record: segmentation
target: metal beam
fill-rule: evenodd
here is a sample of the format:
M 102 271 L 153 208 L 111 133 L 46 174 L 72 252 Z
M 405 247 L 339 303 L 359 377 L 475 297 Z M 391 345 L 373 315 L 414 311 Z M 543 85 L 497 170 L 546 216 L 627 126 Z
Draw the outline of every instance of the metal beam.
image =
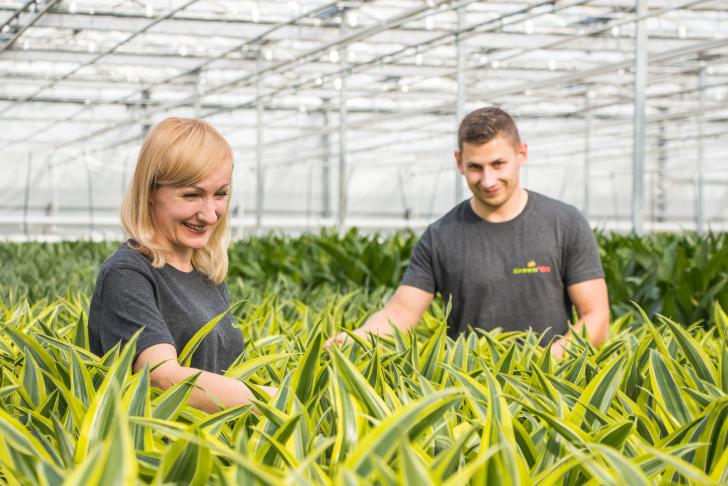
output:
M 10 38 L 10 39 L 0 45 L 0 54 L 11 47 L 23 34 L 26 30 L 36 23 L 41 17 L 61 0 L 48 0 L 46 4 L 39 10 L 31 13 L 35 14 L 14 33 Z M 35 1 L 29 1 L 19 9 L 1 28 L 5 28 L 12 19 L 19 23 L 22 13 L 32 5 L 37 5 Z
M 333 48 L 339 48 L 361 40 L 379 33 L 394 26 L 402 25 L 430 9 L 427 5 L 410 10 L 387 21 L 342 37 L 336 40 L 306 51 L 295 59 L 288 59 L 275 63 L 255 72 L 210 88 L 204 91 L 203 96 L 227 91 L 244 83 L 253 82 L 259 77 L 307 60 Z M 128 118 L 109 127 L 104 128 L 58 145 L 57 149 L 91 139 L 113 130 L 136 123 L 136 119 Z M 188 105 L 194 102 L 195 96 L 188 96 L 181 100 L 172 102 L 162 107 L 153 109 L 144 114 L 148 117 L 159 112 L 165 112 L 175 108 Z M 448 0 L 437 0 L 436 4 L 445 3 Z M 204 116 L 210 116 L 217 113 L 208 113 Z
M 32 99 L 42 92 L 53 87 L 63 80 L 67 79 L 71 76 L 85 67 L 96 63 L 110 53 L 115 51 L 132 40 L 136 37 L 145 32 L 166 19 L 171 17 L 176 13 L 186 8 L 199 0 L 189 0 L 189 1 L 161 16 L 156 18 L 141 29 L 131 34 L 110 48 L 98 54 L 91 60 L 83 64 L 77 66 L 73 69 L 65 74 L 59 77 L 13 104 L 11 104 L 0 111 L 1 116 L 18 103 L 24 103 Z

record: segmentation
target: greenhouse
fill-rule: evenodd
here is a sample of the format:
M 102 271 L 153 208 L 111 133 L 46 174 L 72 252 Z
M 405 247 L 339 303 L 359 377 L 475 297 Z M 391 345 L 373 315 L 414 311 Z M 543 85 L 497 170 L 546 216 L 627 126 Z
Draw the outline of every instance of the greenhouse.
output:
M 728 3 L 724 0 L 107 0 L 0 0 L 0 394 L 0 483 L 13 485 L 116 484 L 417 484 L 728 484 Z

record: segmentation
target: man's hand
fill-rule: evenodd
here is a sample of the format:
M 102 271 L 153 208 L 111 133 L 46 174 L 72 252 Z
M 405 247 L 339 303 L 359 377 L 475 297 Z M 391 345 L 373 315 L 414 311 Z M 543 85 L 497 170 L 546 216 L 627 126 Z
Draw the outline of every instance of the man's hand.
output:
M 382 335 L 391 335 L 393 325 L 404 331 L 415 326 L 434 298 L 433 294 L 415 287 L 401 284 L 384 308 L 371 316 L 363 325 L 352 332 L 358 336 L 366 339 L 367 334 Z M 340 333 L 326 341 L 324 345 L 328 349 L 332 344 L 343 345 L 351 338 L 345 333 Z
M 600 346 L 608 337 L 609 321 L 609 309 L 607 287 L 604 279 L 600 278 L 573 284 L 567 288 L 570 299 L 575 306 L 580 319 L 573 327 L 574 331 L 579 332 L 586 326 L 589 339 L 591 344 L 596 347 Z M 550 352 L 554 358 L 563 358 L 567 345 L 568 347 L 571 330 L 550 345 Z
M 552 356 L 559 359 L 563 357 L 565 353 L 565 349 L 567 346 L 569 341 L 568 338 L 568 334 L 561 337 L 556 341 L 551 344 L 550 349 Z
M 571 301 L 575 307 L 579 316 L 579 322 L 574 325 L 574 332 L 581 332 L 582 327 L 586 326 L 588 336 L 590 341 L 593 346 L 598 347 L 607 340 L 609 331 L 609 304 L 607 287 L 604 278 L 598 278 L 571 285 L 567 289 L 568 294 Z M 568 332 L 566 336 L 568 340 Z
M 348 341 L 352 340 L 348 333 L 342 332 L 329 339 L 324 343 L 324 347 L 327 349 L 334 344 L 338 346 L 342 346 L 348 342 Z M 363 326 L 351 332 L 365 340 L 367 332 L 364 327 L 364 326 Z

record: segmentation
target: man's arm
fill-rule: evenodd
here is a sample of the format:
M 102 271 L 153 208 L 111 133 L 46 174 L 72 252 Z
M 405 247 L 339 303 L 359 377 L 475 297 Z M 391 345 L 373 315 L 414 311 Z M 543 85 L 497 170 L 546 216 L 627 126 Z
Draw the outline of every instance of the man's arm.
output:
M 240 381 L 210 372 L 202 371 L 197 380 L 189 399 L 188 404 L 196 408 L 212 413 L 220 412 L 220 407 L 209 397 L 212 395 L 223 404 L 224 408 L 228 408 L 243 404 L 249 403 L 254 397 L 253 393 Z M 179 365 L 177 352 L 174 346 L 170 344 L 157 344 L 144 349 L 135 360 L 133 367 L 134 372 L 139 372 L 147 362 L 152 367 L 159 363 L 163 363 L 151 372 L 150 378 L 153 385 L 163 390 L 202 370 Z M 268 394 L 272 396 L 277 392 L 276 388 L 264 386 L 261 388 Z
M 585 324 L 590 341 L 596 348 L 607 340 L 609 328 L 609 307 L 607 286 L 604 278 L 598 278 L 577 283 L 566 288 L 571 301 L 575 307 L 580 318 L 574 327 L 575 331 L 580 332 Z M 564 349 L 569 339 L 569 332 L 552 345 L 551 351 L 554 356 L 561 357 L 564 353 Z
M 374 314 L 360 327 L 353 332 L 364 338 L 367 334 L 388 335 L 392 333 L 390 322 L 401 330 L 406 331 L 415 326 L 434 298 L 434 294 L 409 285 L 400 285 L 393 296 L 382 309 Z M 341 333 L 326 342 L 325 346 L 328 347 L 335 342 L 339 344 L 345 342 L 348 335 L 345 333 Z

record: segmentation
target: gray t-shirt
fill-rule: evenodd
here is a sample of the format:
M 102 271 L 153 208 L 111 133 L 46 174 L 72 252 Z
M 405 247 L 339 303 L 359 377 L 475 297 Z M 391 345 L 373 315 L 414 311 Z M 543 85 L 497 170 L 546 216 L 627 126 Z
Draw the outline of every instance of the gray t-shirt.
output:
M 571 318 L 571 304 L 566 288 L 570 285 L 604 276 L 594 235 L 586 220 L 576 208 L 529 190 L 527 205 L 518 216 L 507 222 L 493 223 L 483 220 L 471 208 L 469 201 L 465 201 L 428 227 L 415 247 L 407 270 L 401 283 L 433 293 L 439 292 L 446 301 L 452 298 L 452 310 L 448 320 L 448 335 L 454 338 L 470 326 L 489 330 L 499 326 L 508 331 L 532 328 L 539 333 L 551 329 L 542 340 L 545 345 L 555 334 L 564 334 L 568 329 L 567 323 Z
M 168 264 L 158 269 L 153 267 L 149 259 L 123 242 L 114 254 L 105 261 L 100 270 L 90 305 L 88 324 L 90 350 L 100 356 L 104 354 L 119 341 L 126 343 L 139 328 L 144 327 L 136 345 L 136 355 L 152 345 L 167 343 L 175 346 L 179 355 L 194 334 L 209 321 L 229 308 L 229 300 L 225 284 L 216 285 L 199 271 L 183 272 Z M 222 374 L 244 349 L 241 330 L 233 326 L 234 317 L 227 313 L 200 344 L 191 359 L 191 367 Z

